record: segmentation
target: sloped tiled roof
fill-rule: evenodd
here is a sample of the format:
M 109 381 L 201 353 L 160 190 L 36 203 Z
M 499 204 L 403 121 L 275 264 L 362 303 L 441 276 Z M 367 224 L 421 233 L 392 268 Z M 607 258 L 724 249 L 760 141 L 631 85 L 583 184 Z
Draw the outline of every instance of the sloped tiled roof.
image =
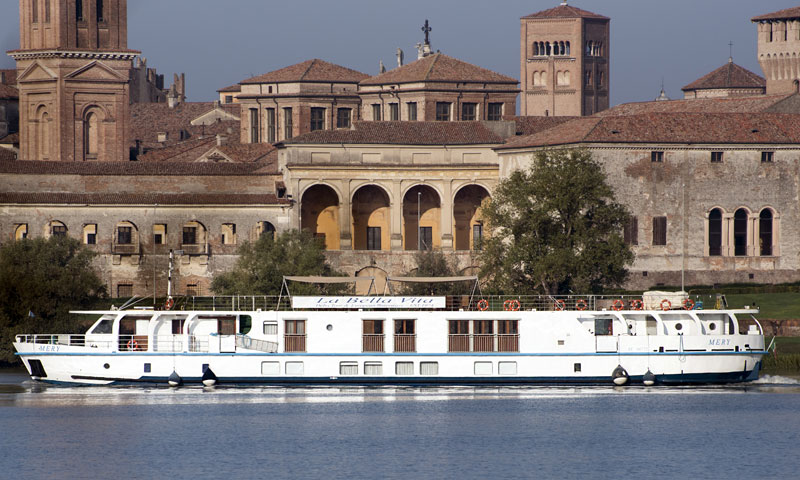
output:
M 766 80 L 762 77 L 730 61 L 726 64 L 695 81 L 683 87 L 682 91 L 705 89 L 744 88 L 766 88 Z
M 195 161 L 212 147 L 216 145 L 216 136 L 208 136 L 200 138 L 194 138 L 175 144 L 159 148 L 154 148 L 150 149 L 145 153 L 137 157 L 138 162 L 190 162 Z
M 307 133 L 282 143 L 287 144 L 378 144 L 401 145 L 459 145 L 500 144 L 505 140 L 490 130 L 480 122 L 451 122 L 361 121 L 354 123 L 354 129 L 323 130 Z
M 516 125 L 516 135 L 522 136 L 529 135 L 548 129 L 565 122 L 573 120 L 581 117 L 563 116 L 516 116 L 507 118 L 514 121 Z
M 624 143 L 628 144 L 645 143 L 710 144 L 800 144 L 800 116 L 795 114 L 759 113 L 649 113 L 637 115 L 584 118 L 565 123 L 548 130 L 514 140 L 497 149 L 506 149 L 587 143 Z
M 140 140 L 146 147 L 155 146 L 157 142 L 157 135 L 161 132 L 167 132 L 169 138 L 167 144 L 173 144 L 180 141 L 180 132 L 185 131 L 194 134 L 213 135 L 217 133 L 223 133 L 229 128 L 238 136 L 239 121 L 232 121 L 206 126 L 192 126 L 191 121 L 215 108 L 215 104 L 211 102 L 186 102 L 171 108 L 165 103 L 131 104 L 130 140 L 133 146 L 136 140 Z M 224 104 L 219 107 L 238 117 L 241 107 L 237 104 Z
M 781 109 L 782 104 L 792 103 L 797 98 L 797 94 L 788 94 L 784 95 L 762 95 L 749 97 L 690 99 L 663 101 L 634 102 L 618 105 L 593 115 L 599 117 L 640 114 L 647 113 L 678 113 L 682 112 L 731 113 L 752 113 L 767 112 L 800 113 L 800 108 L 796 111 Z
M 2 192 L 0 196 L 0 204 L 37 204 L 116 205 L 229 205 L 262 205 L 289 204 L 289 200 L 278 198 L 276 194 L 200 194 L 120 193 L 94 193 L 38 192 L 34 193 L 22 192 Z
M 244 80 L 239 84 L 278 83 L 315 82 L 357 83 L 370 76 L 358 71 L 334 64 L 318 59 L 313 59 Z
M 609 20 L 609 18 L 601 15 L 564 4 L 552 8 L 522 17 L 523 19 L 542 18 L 585 18 Z
M 800 6 L 794 7 L 758 16 L 752 18 L 751 21 L 756 22 L 764 20 L 791 19 L 800 18 Z
M 0 73 L 3 79 L 2 83 L 11 86 L 15 86 L 17 83 L 17 69 L 0 69 Z
M 0 144 L 15 145 L 19 144 L 20 137 L 18 132 L 7 135 L 1 139 L 0 140 Z
M 360 85 L 376 85 L 421 82 L 464 82 L 518 84 L 518 80 L 474 65 L 440 53 L 436 53 L 376 76 L 367 79 L 361 82 Z
M 234 93 L 239 92 L 241 91 L 241 87 L 239 84 L 235 84 L 227 87 L 222 88 L 218 90 L 216 90 L 220 93 Z
M 0 162 L 0 174 L 40 175 L 45 174 L 74 175 L 136 176 L 186 176 L 190 175 L 201 176 L 271 176 L 277 174 L 274 165 L 259 162 L 251 163 L 173 162 L 70 162 L 48 161 L 16 161 L 12 162 Z
M 277 166 L 277 150 L 274 145 L 266 143 L 249 144 L 235 143 L 229 143 L 215 148 L 220 152 L 234 161 L 248 163 L 256 162 L 273 163 Z
M 16 152 L 10 149 L 6 148 L 0 148 L 0 163 L 5 162 L 14 162 L 17 158 Z
M 4 84 L 0 84 L 0 99 L 19 99 L 19 93 L 17 88 Z

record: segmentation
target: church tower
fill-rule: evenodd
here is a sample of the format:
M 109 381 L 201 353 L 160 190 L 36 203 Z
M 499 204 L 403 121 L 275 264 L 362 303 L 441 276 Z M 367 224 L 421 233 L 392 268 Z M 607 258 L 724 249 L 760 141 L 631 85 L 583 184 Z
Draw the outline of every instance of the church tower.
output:
M 787 9 L 755 17 L 750 20 L 757 24 L 758 31 L 757 46 L 759 63 L 766 79 L 766 95 L 797 93 L 800 89 L 800 43 L 800 6 Z
M 526 16 L 521 18 L 521 95 L 520 108 L 522 116 L 577 116 L 590 115 L 609 108 L 610 18 L 570 6 L 564 0 L 559 6 Z
M 129 110 L 129 73 L 132 61 L 140 52 L 127 49 L 127 0 L 20 0 L 20 49 L 8 52 L 17 62 L 20 120 L 20 160 L 76 161 L 120 161 L 129 159 L 128 136 Z

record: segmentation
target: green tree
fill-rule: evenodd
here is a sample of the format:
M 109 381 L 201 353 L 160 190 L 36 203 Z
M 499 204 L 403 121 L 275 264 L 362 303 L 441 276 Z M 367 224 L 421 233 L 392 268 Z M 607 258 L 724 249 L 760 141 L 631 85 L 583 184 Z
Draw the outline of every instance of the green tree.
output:
M 283 276 L 332 276 L 339 275 L 327 263 L 322 242 L 307 231 L 290 230 L 277 235 L 262 235 L 256 242 L 246 242 L 238 248 L 238 260 L 231 271 L 216 275 L 212 281 L 211 290 L 217 294 L 226 295 L 278 295 L 281 291 Z M 335 286 L 318 287 L 314 285 L 300 284 L 291 286 L 291 294 L 318 293 L 322 289 L 328 292 L 337 290 Z
M 417 267 L 405 275 L 412 277 L 449 277 L 458 276 L 458 270 L 454 260 L 438 250 L 421 250 L 415 254 L 414 259 Z M 469 282 L 459 281 L 457 282 L 430 282 L 422 283 L 410 282 L 405 284 L 403 292 L 408 295 L 451 295 L 470 294 L 473 285 Z
M 613 192 L 601 167 L 585 149 L 538 152 L 528 170 L 518 170 L 500 184 L 483 210 L 483 217 L 488 223 L 490 235 L 485 241 L 482 256 L 482 273 L 489 281 L 489 290 L 506 293 L 519 293 L 533 289 L 545 294 L 555 294 L 600 292 L 603 288 L 620 284 L 627 277 L 627 268 L 635 257 L 622 238 L 623 229 L 630 216 L 626 208 L 615 201 Z
M 73 238 L 54 236 L 48 239 L 36 238 L 8 243 L 0 248 L 0 363 L 8 364 L 16 363 L 12 347 L 13 336 L 22 333 L 81 333 L 83 319 L 69 314 L 69 310 L 89 308 L 106 296 L 105 286 L 92 268 L 91 263 L 95 254 Z

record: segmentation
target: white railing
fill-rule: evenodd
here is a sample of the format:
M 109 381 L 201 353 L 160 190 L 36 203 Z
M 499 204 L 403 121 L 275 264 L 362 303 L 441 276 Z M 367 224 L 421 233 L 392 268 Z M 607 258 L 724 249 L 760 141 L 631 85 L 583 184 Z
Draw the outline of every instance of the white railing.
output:
M 189 352 L 201 353 L 205 353 L 209 352 L 209 336 L 201 336 L 189 335 Z
M 93 338 L 87 339 L 86 335 L 58 334 L 24 334 L 14 336 L 17 343 L 29 344 L 54 345 L 81 347 L 104 348 L 111 348 L 113 342 L 110 340 L 97 340 Z
M 182 352 L 184 348 L 184 335 L 158 335 L 153 337 L 153 351 L 160 352 Z

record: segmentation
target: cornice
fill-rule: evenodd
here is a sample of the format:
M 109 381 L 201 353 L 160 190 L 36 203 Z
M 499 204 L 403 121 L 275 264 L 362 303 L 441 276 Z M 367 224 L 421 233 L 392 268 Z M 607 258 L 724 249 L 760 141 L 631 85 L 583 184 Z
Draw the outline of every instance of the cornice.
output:
M 71 58 L 90 59 L 113 60 L 132 60 L 142 53 L 134 50 L 118 51 L 94 51 L 72 50 L 15 50 L 7 52 L 14 60 L 20 60 L 46 58 Z

